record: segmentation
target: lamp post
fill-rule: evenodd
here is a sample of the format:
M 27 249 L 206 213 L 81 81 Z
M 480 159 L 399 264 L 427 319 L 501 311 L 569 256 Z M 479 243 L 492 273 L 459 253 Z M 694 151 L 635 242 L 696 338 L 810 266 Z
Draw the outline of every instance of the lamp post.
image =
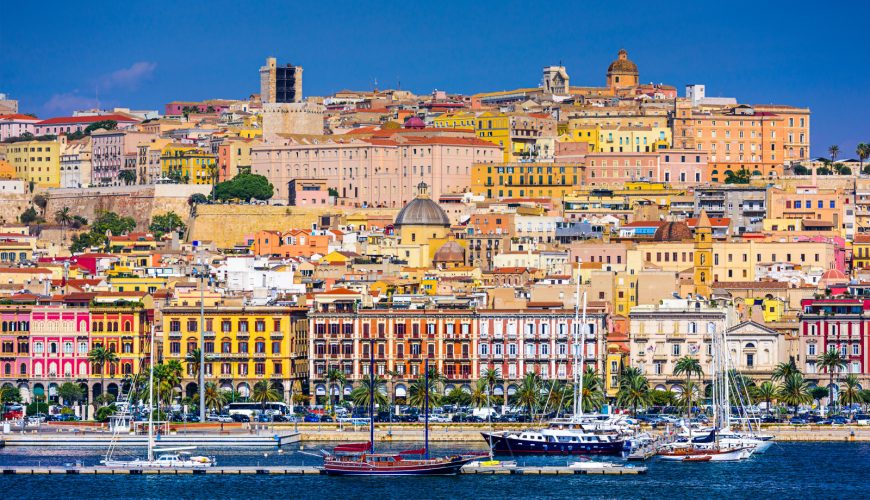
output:
M 200 422 L 205 422 L 205 394 L 204 385 L 205 351 L 204 347 L 205 337 L 204 296 L 205 261 L 201 256 L 201 248 L 196 240 L 193 245 L 198 247 L 200 256 L 197 259 L 197 263 L 200 267 L 199 271 L 200 289 L 200 336 L 199 383 L 199 414 Z

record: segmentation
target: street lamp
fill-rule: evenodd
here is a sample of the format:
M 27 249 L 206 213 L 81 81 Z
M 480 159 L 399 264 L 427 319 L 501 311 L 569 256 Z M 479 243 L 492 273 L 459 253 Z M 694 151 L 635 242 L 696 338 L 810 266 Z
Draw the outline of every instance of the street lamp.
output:
M 206 264 L 202 256 L 201 248 L 198 241 L 194 241 L 193 245 L 198 248 L 198 252 L 197 263 L 200 267 L 199 271 L 200 289 L 200 320 L 199 324 L 200 336 L 199 383 L 199 414 L 200 422 L 205 422 L 205 394 L 204 385 L 205 351 L 204 346 L 205 338 L 204 297 L 204 281 Z

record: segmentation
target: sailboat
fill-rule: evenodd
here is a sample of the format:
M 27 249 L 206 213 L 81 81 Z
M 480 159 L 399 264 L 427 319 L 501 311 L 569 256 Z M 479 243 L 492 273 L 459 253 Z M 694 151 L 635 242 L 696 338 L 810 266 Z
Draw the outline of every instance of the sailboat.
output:
M 577 301 L 575 305 L 574 336 L 574 373 L 573 414 L 570 419 L 554 419 L 547 428 L 519 431 L 483 432 L 482 435 L 490 444 L 491 449 L 498 453 L 546 455 L 587 455 L 591 454 L 610 455 L 620 455 L 624 447 L 626 441 L 615 428 L 604 429 L 596 416 L 587 420 L 583 415 L 582 392 L 585 349 L 585 341 L 582 330 L 586 323 L 586 292 L 582 294 L 583 306 L 582 321 L 580 314 L 580 283 L 577 279 Z
M 490 426 L 490 433 L 484 435 L 488 442 L 488 460 L 479 460 L 469 463 L 467 467 L 479 470 L 495 471 L 498 470 L 512 470 L 517 468 L 517 461 L 503 461 L 495 459 L 495 452 L 493 444 L 493 435 L 492 416 L 490 396 L 491 391 L 487 387 L 487 420 Z
M 370 374 L 372 381 L 370 388 L 370 441 L 366 443 L 352 443 L 336 446 L 331 453 L 324 452 L 323 472 L 329 475 L 391 476 L 406 475 L 448 475 L 457 474 L 465 465 L 480 457 L 476 454 L 459 454 L 442 457 L 430 458 L 429 453 L 428 428 L 429 400 L 429 386 L 428 359 L 425 364 L 424 441 L 424 448 L 401 451 L 397 453 L 376 453 L 374 445 L 375 422 L 374 417 L 375 366 L 374 361 L 374 349 L 371 345 Z
M 150 468 L 204 468 L 211 467 L 216 463 L 212 457 L 200 456 L 193 456 L 189 453 L 196 447 L 178 447 L 158 449 L 154 445 L 153 399 L 154 371 L 154 334 L 152 326 L 150 344 L 149 367 L 149 407 L 147 457 L 145 460 L 137 458 L 133 460 L 121 460 L 113 458 L 120 433 L 129 428 L 129 424 L 132 420 L 132 416 L 129 411 L 129 404 L 123 404 L 120 411 L 111 417 L 113 425 L 113 436 L 104 459 L 100 462 L 103 466 L 113 468 L 143 469 Z M 123 393 L 118 399 L 124 403 L 128 403 Z M 155 459 L 155 452 L 162 453 Z
M 726 334 L 724 330 L 721 334 L 714 332 L 712 336 L 712 387 L 714 418 L 714 426 L 706 437 L 692 439 L 690 431 L 689 441 L 672 443 L 661 448 L 657 455 L 665 460 L 688 462 L 704 462 L 737 461 L 749 458 L 756 451 L 758 441 L 744 439 L 722 438 L 721 430 L 728 430 L 730 426 L 730 380 Z

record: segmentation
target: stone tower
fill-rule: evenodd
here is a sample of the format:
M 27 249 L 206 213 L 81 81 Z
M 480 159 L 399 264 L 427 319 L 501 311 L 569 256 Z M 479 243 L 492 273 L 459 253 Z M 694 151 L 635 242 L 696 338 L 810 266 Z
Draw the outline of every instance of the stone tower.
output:
M 705 210 L 701 210 L 694 234 L 694 282 L 695 294 L 710 297 L 712 290 L 713 275 L 712 274 L 713 269 L 712 234 L 712 228 L 710 220 Z

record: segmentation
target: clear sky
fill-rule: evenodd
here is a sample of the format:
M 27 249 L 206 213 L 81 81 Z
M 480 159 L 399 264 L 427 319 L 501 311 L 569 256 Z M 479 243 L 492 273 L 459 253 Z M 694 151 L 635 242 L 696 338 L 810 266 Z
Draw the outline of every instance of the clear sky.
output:
M 40 2 L 6 2 L 0 23 L 0 91 L 20 100 L 22 111 L 49 117 L 94 104 L 98 94 L 100 105 L 162 110 L 167 101 L 212 98 L 241 98 L 259 91 L 258 69 L 268 55 L 304 67 L 304 95 L 323 95 L 342 89 L 402 87 L 422 94 L 437 89 L 466 93 L 539 85 L 542 66 L 563 62 L 574 85 L 603 85 L 606 67 L 624 47 L 640 69 L 641 81 L 674 84 L 683 96 L 686 83 L 705 83 L 710 96 L 735 96 L 740 102 L 787 104 L 812 108 L 812 155 L 823 155 L 831 143 L 841 146 L 841 158 L 854 157 L 855 143 L 870 141 L 870 57 L 869 2 L 752 1 L 706 2 L 698 1 L 618 2 L 450 1 L 429 2 L 401 1 L 221 1 L 78 2 L 45 0 Z

